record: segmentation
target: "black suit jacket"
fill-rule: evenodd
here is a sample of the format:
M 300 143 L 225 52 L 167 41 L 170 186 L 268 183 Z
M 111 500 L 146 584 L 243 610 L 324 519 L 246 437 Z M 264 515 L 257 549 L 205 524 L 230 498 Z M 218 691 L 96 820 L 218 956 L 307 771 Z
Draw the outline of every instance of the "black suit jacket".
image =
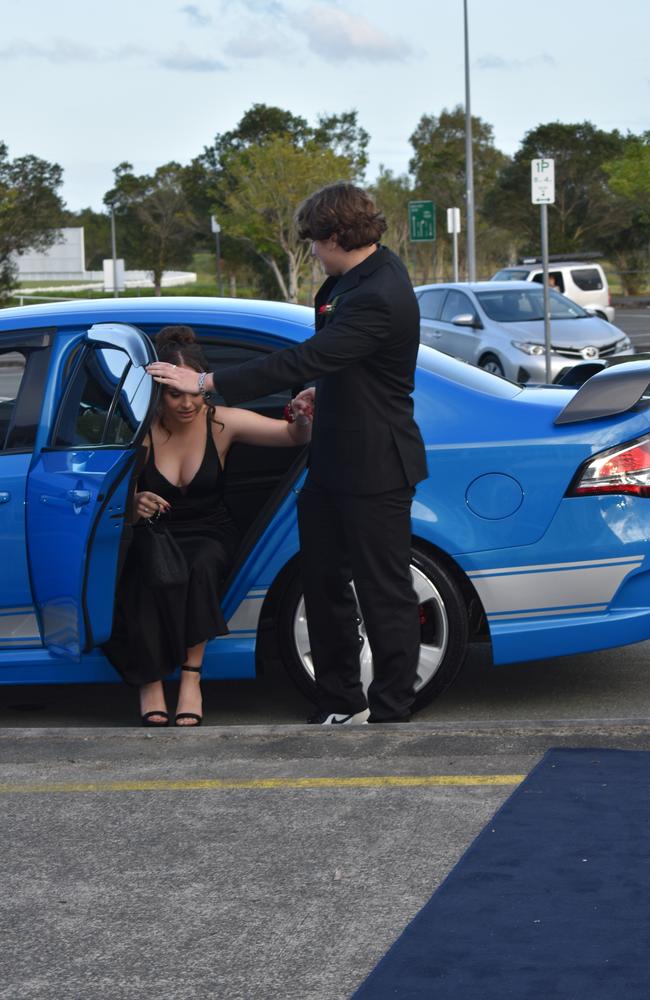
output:
M 329 277 L 316 295 L 316 333 L 304 343 L 219 372 L 214 385 L 230 405 L 286 388 L 316 383 L 316 403 L 310 457 L 310 481 L 344 492 L 359 494 L 379 493 L 416 483 L 427 476 L 426 458 L 422 439 L 413 415 L 412 391 L 419 340 L 419 309 L 406 268 L 392 251 L 380 246 L 368 258 L 339 278 Z M 328 301 L 331 308 L 326 312 L 319 311 Z

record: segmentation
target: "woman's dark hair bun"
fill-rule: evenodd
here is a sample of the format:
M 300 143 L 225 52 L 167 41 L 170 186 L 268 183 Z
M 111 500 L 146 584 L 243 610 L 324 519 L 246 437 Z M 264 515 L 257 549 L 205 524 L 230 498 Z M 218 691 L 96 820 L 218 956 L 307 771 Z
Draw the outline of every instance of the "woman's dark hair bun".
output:
M 184 325 L 170 325 L 162 328 L 158 333 L 155 339 L 156 346 L 159 353 L 161 348 L 169 344 L 174 344 L 182 346 L 196 343 L 196 336 L 194 331 L 190 326 Z
M 169 363 L 188 367 L 198 372 L 204 371 L 206 367 L 205 358 L 194 331 L 189 325 L 170 325 L 160 329 L 155 339 L 156 351 L 159 360 Z

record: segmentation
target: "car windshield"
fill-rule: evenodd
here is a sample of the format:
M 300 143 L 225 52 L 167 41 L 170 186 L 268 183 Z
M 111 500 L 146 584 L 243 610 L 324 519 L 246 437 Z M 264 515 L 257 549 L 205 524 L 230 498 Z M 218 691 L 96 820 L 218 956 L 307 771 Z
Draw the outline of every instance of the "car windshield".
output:
M 536 321 L 542 321 L 544 317 L 543 304 L 543 287 L 531 287 L 524 289 L 509 289 L 477 292 L 476 297 L 489 318 L 500 323 L 510 323 Z M 549 290 L 550 314 L 552 319 L 572 320 L 587 317 L 588 313 L 575 303 L 556 292 Z

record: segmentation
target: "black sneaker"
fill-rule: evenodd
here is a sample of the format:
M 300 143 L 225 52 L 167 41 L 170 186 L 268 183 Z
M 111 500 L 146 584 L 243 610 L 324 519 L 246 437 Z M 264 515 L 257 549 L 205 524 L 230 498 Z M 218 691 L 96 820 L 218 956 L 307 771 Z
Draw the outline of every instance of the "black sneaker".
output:
M 366 724 L 370 712 L 367 708 L 359 712 L 348 714 L 321 712 L 316 713 L 307 720 L 308 724 L 325 725 L 337 725 Z

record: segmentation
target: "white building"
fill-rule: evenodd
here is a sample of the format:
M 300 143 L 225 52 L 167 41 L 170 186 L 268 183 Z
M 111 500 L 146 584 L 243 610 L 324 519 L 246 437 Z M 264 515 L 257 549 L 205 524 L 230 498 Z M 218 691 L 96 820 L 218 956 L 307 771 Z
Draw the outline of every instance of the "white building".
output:
M 61 229 L 56 243 L 46 251 L 27 250 L 24 254 L 13 257 L 18 269 L 18 282 L 81 282 L 83 287 L 102 287 L 112 290 L 112 260 L 104 261 L 104 271 L 85 271 L 84 227 L 71 227 Z M 118 287 L 140 287 L 147 288 L 153 285 L 151 274 L 143 270 L 123 272 L 123 261 L 118 259 L 118 272 L 124 276 Z M 195 272 L 174 271 L 165 271 L 162 280 L 163 287 L 176 286 L 196 282 L 197 276 Z
M 59 230 L 60 237 L 55 244 L 45 251 L 29 250 L 25 253 L 15 257 L 20 281 L 32 281 L 51 280 L 55 281 L 84 280 L 86 275 L 85 262 L 84 231 L 83 227 L 72 227 Z

